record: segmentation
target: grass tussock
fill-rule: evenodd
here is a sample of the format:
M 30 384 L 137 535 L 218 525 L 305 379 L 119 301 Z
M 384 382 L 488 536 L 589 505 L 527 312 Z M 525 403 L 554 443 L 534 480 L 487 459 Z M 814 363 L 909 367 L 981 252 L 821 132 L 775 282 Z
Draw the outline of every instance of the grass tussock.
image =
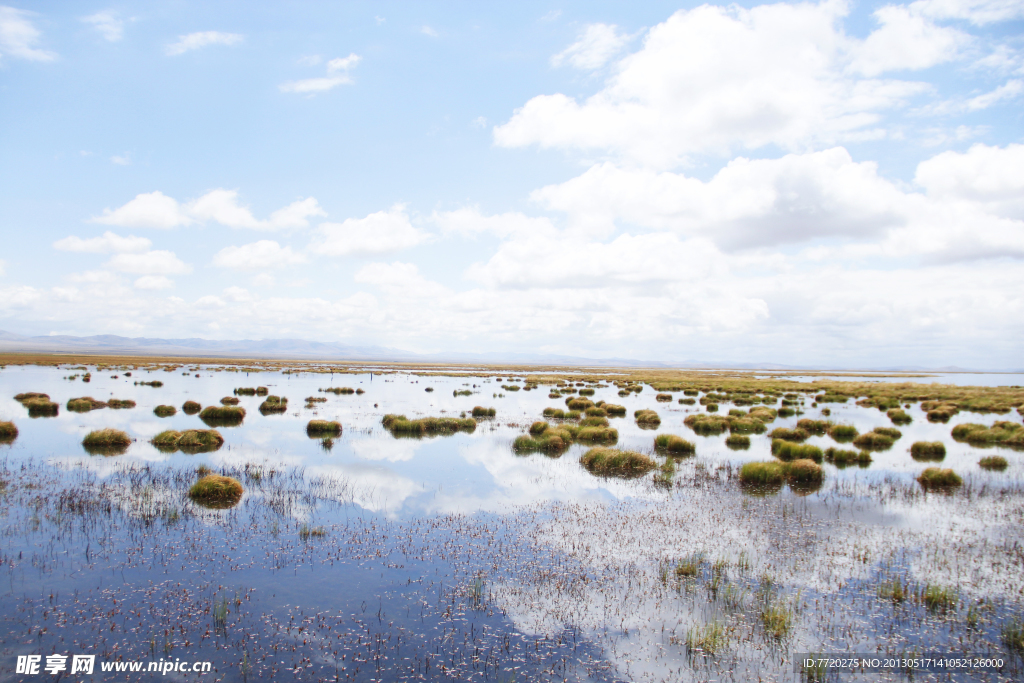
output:
M 703 414 L 698 413 L 687 416 L 684 421 L 685 425 L 699 435 L 715 435 L 720 434 L 728 430 L 730 425 L 729 417 Z
M 833 425 L 832 421 L 826 420 L 807 419 L 805 418 L 798 421 L 796 426 L 798 430 L 802 430 L 810 434 L 822 436 L 826 434 Z
M 596 405 L 588 399 L 573 397 L 569 397 L 566 401 L 567 408 L 571 410 L 583 411 Z
M 921 591 L 918 596 L 919 601 L 925 604 L 926 608 L 932 612 L 939 612 L 944 613 L 955 610 L 959 601 L 959 596 L 956 590 L 952 588 L 928 584 Z
M 696 404 L 696 399 L 687 397 L 678 399 L 678 403 L 682 405 L 691 405 L 691 406 Z
M 938 441 L 934 442 L 928 442 L 920 441 L 912 444 L 910 451 L 912 458 L 921 461 L 940 461 L 944 459 L 946 455 L 946 449 L 944 444 Z
M 951 469 L 942 469 L 935 467 L 931 467 L 926 469 L 916 478 L 923 488 L 928 489 L 951 489 L 962 485 L 962 479 Z
M 243 421 L 246 415 L 245 409 L 239 406 L 208 406 L 199 413 L 200 419 L 209 426 L 233 426 L 240 425 Z
M 1008 462 L 1006 458 L 1001 456 L 989 456 L 979 459 L 979 466 L 983 469 L 993 471 L 1002 471 L 1008 469 Z
M 849 443 L 859 436 L 859 431 L 855 426 L 847 424 L 838 424 L 833 426 L 829 429 L 828 434 L 833 440 L 839 443 Z
M 474 431 L 477 425 L 473 418 L 428 417 L 410 420 L 403 415 L 387 414 L 382 419 L 382 425 L 394 435 L 422 436 L 446 434 L 453 434 L 460 431 Z
M 609 416 L 625 416 L 627 412 L 625 406 L 614 404 L 605 403 L 601 406 Z
M 727 447 L 733 450 L 745 450 L 750 448 L 751 442 L 749 436 L 738 434 L 731 434 L 724 440 Z
M 595 447 L 587 451 L 581 458 L 581 464 L 590 472 L 605 476 L 615 476 L 630 477 L 641 476 L 657 467 L 656 461 L 638 452 L 602 447 Z
M 786 470 L 787 480 L 792 484 L 820 484 L 824 478 L 823 468 L 816 461 L 809 459 L 799 459 L 791 462 L 786 465 Z
M 81 443 L 89 454 L 101 455 L 119 455 L 125 453 L 132 442 L 131 438 L 126 432 L 111 428 L 99 429 L 88 433 Z
M 879 451 L 886 450 L 892 447 L 895 441 L 892 435 L 881 430 L 886 428 L 877 428 L 870 432 L 862 433 L 853 440 L 853 445 L 863 450 Z
M 1001 630 L 1001 640 L 1008 649 L 1018 654 L 1024 653 L 1024 623 L 1020 619 L 1014 618 L 1007 623 Z
M 150 441 L 157 449 L 166 452 L 173 452 L 179 450 L 191 454 L 213 452 L 219 449 L 224 444 L 224 439 L 218 431 L 212 429 L 183 431 L 167 430 L 160 433 Z
M 729 642 L 728 633 L 724 626 L 718 621 L 713 621 L 703 626 L 693 626 L 686 632 L 686 646 L 689 651 L 699 653 L 716 654 L 726 650 Z
M 136 403 L 134 400 L 126 399 L 111 399 L 107 401 L 107 406 L 112 409 L 131 409 L 136 407 Z
M 658 426 L 661 422 L 660 417 L 656 411 L 649 409 L 642 409 L 634 411 L 634 417 L 637 424 L 642 427 L 653 428 Z
M 287 411 L 288 398 L 284 397 L 280 397 L 275 395 L 270 395 L 260 404 L 259 409 L 260 413 L 264 415 L 271 414 L 279 414 Z
M 665 393 L 658 393 L 655 397 L 656 401 L 663 402 L 671 402 L 673 398 L 671 394 Z
M 756 417 L 747 415 L 741 416 L 734 416 L 730 415 L 728 419 L 728 427 L 730 432 L 736 434 L 759 434 L 764 433 L 767 429 L 764 422 Z
M 496 409 L 492 407 L 488 408 L 480 406 L 476 406 L 472 409 L 471 413 L 474 418 L 496 417 Z
M 182 411 L 187 415 L 193 415 L 199 413 L 202 409 L 201 404 L 195 401 L 189 400 L 182 405 Z
M 910 424 L 914 419 L 902 409 L 898 408 L 894 408 L 887 410 L 886 415 L 895 425 L 905 425 Z
M 686 440 L 679 436 L 670 434 L 660 434 L 654 438 L 654 445 L 655 449 L 673 455 L 694 455 L 696 452 L 696 446 L 691 442 Z
M 219 400 L 222 405 L 238 405 L 240 401 L 237 397 L 231 396 L 226 396 Z
M 0 442 L 8 443 L 16 439 L 19 433 L 18 429 L 14 423 L 10 421 L 0 421 Z
M 100 409 L 108 407 L 108 403 L 89 397 L 71 398 L 66 405 L 67 410 L 80 413 L 88 412 L 92 410 Z
M 804 442 L 810 435 L 807 431 L 798 428 L 794 429 L 784 428 L 780 427 L 773 430 L 769 433 L 769 437 L 775 440 L 780 440 L 792 442 Z
M 998 445 L 1014 447 L 1024 447 L 1024 425 L 1007 421 L 997 421 L 990 428 L 983 425 L 971 423 L 960 424 L 953 428 L 952 435 L 955 440 L 975 445 Z
M 610 422 L 606 417 L 596 416 L 586 417 L 579 422 L 579 427 L 610 427 Z
M 783 463 L 775 461 L 747 462 L 740 469 L 740 483 L 755 486 L 780 486 L 785 481 L 786 471 Z
M 792 461 L 805 459 L 820 463 L 824 457 L 822 449 L 815 445 L 798 443 L 781 439 L 773 439 L 771 449 L 772 454 L 781 460 L 786 461 Z
M 338 436 L 342 434 L 342 427 L 341 422 L 315 419 L 308 421 L 306 429 L 307 435 L 311 437 L 316 438 L 327 436 Z
M 59 407 L 57 403 L 51 401 L 48 394 L 35 392 L 26 392 L 15 395 L 15 400 L 19 402 L 27 409 L 29 416 L 34 418 L 41 417 L 54 417 L 58 415 L 59 411 Z
M 177 409 L 173 406 L 167 405 L 159 405 L 154 408 L 153 412 L 156 416 L 161 417 L 169 417 L 174 415 L 177 413 Z
M 244 492 L 242 485 L 237 479 L 215 474 L 208 474 L 197 481 L 190 488 L 188 494 L 193 501 L 207 507 L 220 508 L 232 507 L 239 502 Z
M 609 445 L 614 444 L 618 441 L 618 431 L 614 428 L 606 426 L 582 426 L 576 436 L 576 441 L 581 443 L 598 444 L 605 444 Z
M 332 387 L 328 388 L 323 388 L 318 390 L 327 393 L 333 393 L 336 395 L 346 395 L 355 394 L 355 389 L 348 387 Z
M 868 452 L 843 449 L 839 449 L 830 447 L 824 450 L 824 459 L 828 462 L 840 468 L 856 465 L 862 467 L 868 467 L 872 462 L 872 457 Z

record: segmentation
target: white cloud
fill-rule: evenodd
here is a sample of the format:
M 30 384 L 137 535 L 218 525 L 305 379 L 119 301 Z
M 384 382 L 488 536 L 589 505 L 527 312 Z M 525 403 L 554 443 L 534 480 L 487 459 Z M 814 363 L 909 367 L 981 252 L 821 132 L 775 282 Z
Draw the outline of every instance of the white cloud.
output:
M 159 192 L 155 192 L 138 194 L 133 200 L 115 210 L 105 209 L 102 216 L 90 218 L 90 222 L 126 227 L 135 227 L 168 229 L 191 224 L 193 220 L 184 212 L 176 200 Z
M 165 51 L 168 56 L 180 55 L 186 52 L 211 45 L 235 45 L 244 41 L 244 36 L 239 34 L 216 31 L 202 31 L 179 36 L 178 41 L 167 46 Z
M 166 250 L 155 250 L 141 253 L 122 253 L 114 255 L 104 266 L 119 272 L 142 275 L 173 275 L 186 274 L 192 271 L 191 267 L 179 260 L 174 253 Z
M 216 254 L 213 259 L 213 264 L 219 267 L 240 270 L 255 270 L 271 268 L 278 268 L 305 262 L 305 257 L 301 254 L 293 252 L 290 247 L 281 247 L 278 242 L 270 240 L 262 240 L 241 246 L 230 246 L 223 249 Z
M 55 249 L 62 251 L 92 253 L 138 253 L 148 251 L 152 245 L 149 239 L 133 236 L 122 237 L 108 230 L 102 236 L 93 238 L 83 239 L 76 236 L 69 236 L 53 243 Z
M 961 19 L 966 20 L 976 25 L 983 25 L 1016 19 L 1024 18 L 1024 5 L 1018 0 L 919 0 L 909 5 L 912 10 L 925 16 L 937 19 Z
M 868 76 L 875 76 L 887 71 L 907 69 L 922 69 L 956 59 L 960 50 L 971 42 L 970 36 L 953 28 L 940 27 L 904 6 L 888 5 L 875 11 L 874 16 L 880 25 L 855 51 L 855 56 L 850 66 L 852 71 Z
M 354 277 L 355 282 L 374 285 L 392 296 L 415 299 L 443 297 L 450 294 L 449 290 L 438 283 L 428 280 L 419 273 L 418 267 L 414 264 L 398 262 L 388 263 L 373 262 L 366 265 L 357 272 Z
M 1020 97 L 1024 92 L 1024 81 L 1013 79 L 1000 86 L 988 92 L 969 98 L 950 99 L 926 105 L 915 110 L 914 113 L 921 115 L 932 116 L 954 115 L 983 110 L 998 104 L 1005 100 L 1009 100 Z
M 628 37 L 618 32 L 618 26 L 600 23 L 588 24 L 573 44 L 551 58 L 551 65 L 557 67 L 566 63 L 578 69 L 591 70 L 600 68 L 620 52 L 627 42 Z
M 918 164 L 914 182 L 925 189 L 930 196 L 939 199 L 973 202 L 983 205 L 987 210 L 995 215 L 1008 218 L 1024 219 L 1024 144 L 1011 144 L 1004 148 L 976 144 L 964 153 L 947 151 Z
M 115 155 L 110 158 L 110 161 L 115 164 L 125 166 L 131 165 L 131 159 L 129 153 L 125 153 L 124 155 Z
M 331 59 L 327 64 L 327 76 L 287 82 L 278 86 L 282 92 L 291 92 L 313 94 L 330 90 L 340 85 L 354 83 L 349 72 L 363 59 L 358 55 L 352 52 L 348 57 Z
M 116 210 L 105 209 L 102 216 L 91 218 L 91 222 L 128 227 L 171 228 L 189 225 L 197 221 L 213 221 L 232 228 L 244 228 L 268 231 L 308 227 L 308 217 L 327 215 L 314 197 L 298 200 L 272 213 L 267 220 L 257 220 L 248 207 L 239 205 L 237 191 L 216 188 L 184 206 L 158 191 L 140 195 Z
M 350 218 L 341 223 L 323 223 L 317 228 L 315 240 L 308 246 L 311 252 L 329 256 L 342 256 L 362 254 L 380 254 L 413 247 L 426 242 L 431 236 L 413 226 L 403 204 L 397 204 L 388 210 L 376 212 L 360 219 Z
M 845 3 L 825 2 L 820 4 L 766 5 L 751 8 L 702 6 L 689 11 L 679 11 L 647 33 L 641 50 L 622 59 L 601 90 L 581 103 L 563 94 L 536 96 L 516 111 L 508 122 L 493 129 L 498 146 L 513 147 L 531 145 L 605 152 L 653 167 L 671 167 L 698 153 L 725 153 L 734 148 L 761 148 L 771 144 L 796 151 L 841 140 L 885 135 L 884 129 L 876 129 L 882 113 L 904 104 L 911 96 L 928 90 L 927 84 L 906 81 L 857 78 L 844 73 L 855 51 L 859 59 L 865 53 L 842 32 L 841 21 L 846 11 Z
M 134 285 L 135 288 L 145 290 L 159 290 L 173 287 L 173 281 L 166 277 L 161 275 L 146 275 L 135 280 Z
M 6 56 L 32 61 L 54 61 L 57 57 L 56 53 L 38 48 L 37 45 L 41 35 L 30 20 L 33 13 L 27 11 L 5 6 L 0 6 L 0 59 Z
M 439 35 L 437 31 L 428 25 L 421 26 L 420 32 L 425 35 L 435 38 L 437 38 Z
M 501 238 L 516 236 L 554 235 L 555 229 L 548 217 L 529 217 L 520 213 L 510 213 L 485 216 L 474 206 L 446 212 L 435 212 L 432 216 L 432 221 L 440 227 L 443 234 L 448 235 L 456 234 L 468 236 L 490 233 Z
M 124 22 L 115 10 L 104 10 L 82 18 L 83 22 L 90 24 L 100 33 L 103 38 L 109 42 L 116 42 L 122 39 L 124 26 Z

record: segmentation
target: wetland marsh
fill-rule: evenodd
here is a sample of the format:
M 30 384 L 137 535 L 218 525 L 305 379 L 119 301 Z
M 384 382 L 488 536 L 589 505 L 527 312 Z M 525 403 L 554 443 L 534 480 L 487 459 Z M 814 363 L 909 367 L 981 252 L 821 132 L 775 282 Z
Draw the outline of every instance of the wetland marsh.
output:
M 211 675 L 173 674 L 178 680 L 507 681 L 903 680 L 906 674 L 799 671 L 798 653 L 981 654 L 1003 658 L 1001 671 L 948 674 L 914 672 L 914 680 L 1020 680 L 1024 585 L 1024 452 L 1020 446 L 1024 392 L 1020 375 L 983 388 L 914 383 L 655 371 L 149 361 L 123 359 L 104 363 L 7 364 L 0 372 L 0 449 L 0 649 L 0 681 L 19 680 L 12 663 L 19 654 L 90 653 L 107 660 L 209 660 Z M 926 473 L 930 468 L 954 473 L 960 484 Z M 146 673 L 106 680 L 149 680 Z

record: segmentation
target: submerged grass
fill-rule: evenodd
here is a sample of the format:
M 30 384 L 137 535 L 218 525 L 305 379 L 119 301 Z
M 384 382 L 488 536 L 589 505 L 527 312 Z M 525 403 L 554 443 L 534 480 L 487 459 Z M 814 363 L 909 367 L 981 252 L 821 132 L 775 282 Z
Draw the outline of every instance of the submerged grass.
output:
M 603 447 L 595 447 L 587 451 L 581 458 L 581 464 L 590 472 L 601 475 L 630 477 L 643 475 L 658 466 L 651 458 L 637 452 Z

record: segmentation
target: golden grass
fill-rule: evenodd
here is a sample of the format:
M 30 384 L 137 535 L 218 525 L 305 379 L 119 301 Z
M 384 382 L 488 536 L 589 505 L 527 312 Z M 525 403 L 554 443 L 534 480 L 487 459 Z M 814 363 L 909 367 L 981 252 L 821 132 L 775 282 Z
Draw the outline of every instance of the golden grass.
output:
M 200 419 L 209 426 L 234 426 L 242 423 L 246 415 L 245 409 L 239 406 L 208 406 L 199 413 Z
M 306 428 L 307 435 L 316 438 L 326 436 L 339 436 L 342 432 L 342 427 L 341 422 L 315 419 L 309 421 Z
M 18 429 L 14 423 L 10 421 L 0 421 L 0 442 L 8 443 L 16 439 L 19 433 Z
M 191 454 L 216 451 L 223 445 L 224 440 L 221 434 L 216 430 L 209 429 L 205 430 L 189 430 L 183 431 L 165 430 L 154 437 L 151 442 L 157 449 L 166 452 L 173 452 L 179 450 Z
M 195 401 L 189 400 L 182 405 L 182 411 L 187 415 L 193 415 L 199 413 L 202 409 L 201 404 Z
M 595 474 L 606 476 L 634 477 L 641 476 L 657 467 L 656 462 L 650 458 L 637 452 L 603 447 L 596 447 L 588 450 L 581 458 L 581 464 L 589 471 Z
M 90 431 L 81 443 L 89 454 L 110 456 L 124 454 L 132 442 L 131 438 L 126 432 L 112 428 Z
M 108 403 L 97 400 L 91 397 L 70 398 L 66 405 L 67 410 L 80 413 L 87 412 L 98 409 L 106 408 Z
M 260 413 L 265 415 L 269 414 L 282 413 L 287 411 L 288 398 L 284 397 L 280 397 L 275 395 L 270 395 L 260 404 L 259 409 Z
M 200 479 L 190 487 L 188 494 L 192 500 L 206 507 L 223 508 L 231 507 L 239 502 L 244 492 L 242 485 L 237 479 L 215 474 L 208 474 Z
M 910 451 L 912 458 L 916 460 L 927 461 L 940 461 L 944 459 L 946 455 L 946 449 L 943 443 L 938 441 L 934 442 L 928 442 L 920 441 L 912 444 Z
M 156 416 L 161 417 L 169 417 L 174 415 L 177 413 L 177 409 L 173 406 L 167 405 L 158 405 L 153 411 Z
M 924 470 L 917 479 L 924 489 L 951 489 L 962 485 L 962 479 L 951 469 L 942 469 L 935 467 L 931 467 Z
M 696 453 L 696 446 L 691 442 L 686 440 L 679 436 L 670 434 L 660 434 L 654 438 L 654 445 L 655 449 L 674 455 L 692 455 Z
M 473 418 L 428 417 L 410 420 L 403 415 L 387 414 L 382 419 L 382 425 L 394 435 L 400 435 L 421 436 L 439 434 L 453 434 L 459 431 L 474 431 L 477 425 Z

